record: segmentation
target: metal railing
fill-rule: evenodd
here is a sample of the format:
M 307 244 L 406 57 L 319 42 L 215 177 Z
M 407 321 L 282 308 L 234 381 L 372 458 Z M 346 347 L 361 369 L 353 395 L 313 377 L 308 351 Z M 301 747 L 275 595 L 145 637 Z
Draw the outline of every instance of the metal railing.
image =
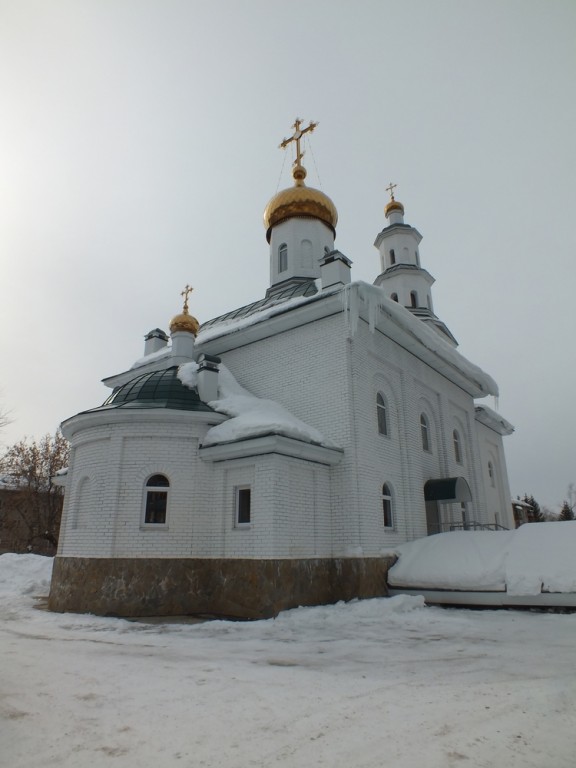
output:
M 429 526 L 429 533 L 438 533 L 465 530 L 463 531 L 498 530 L 510 530 L 506 527 L 495 523 L 482 523 L 475 521 L 468 521 L 466 522 L 449 522 L 443 523 L 433 526 Z

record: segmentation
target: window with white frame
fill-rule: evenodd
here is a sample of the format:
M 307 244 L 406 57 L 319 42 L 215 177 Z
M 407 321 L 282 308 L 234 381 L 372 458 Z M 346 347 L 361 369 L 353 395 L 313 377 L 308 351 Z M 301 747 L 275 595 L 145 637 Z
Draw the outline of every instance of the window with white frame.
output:
M 392 502 L 392 495 L 390 487 L 387 482 L 382 485 L 382 500 L 383 516 L 384 528 L 393 528 L 394 526 Z
M 287 245 L 288 244 L 284 243 L 279 246 L 278 255 L 278 272 L 280 273 L 286 271 L 288 267 L 287 249 Z
M 418 306 L 418 295 L 416 291 L 411 291 L 410 294 L 410 304 L 412 308 L 417 308 Z
M 430 426 L 428 418 L 425 413 L 421 413 L 420 420 L 420 426 L 422 447 L 424 451 L 431 452 L 431 445 Z
M 462 457 L 462 449 L 460 436 L 458 430 L 453 430 L 453 441 L 455 461 L 459 464 L 463 464 Z
M 251 523 L 251 487 L 246 485 L 247 486 L 236 486 L 235 491 L 235 527 L 248 527 Z
M 148 479 L 145 489 L 145 498 L 144 521 L 144 525 L 166 525 L 167 517 L 167 508 L 169 485 L 169 481 L 166 476 L 159 474 L 155 474 Z
M 377 392 L 377 416 L 378 432 L 383 435 L 389 435 L 388 422 L 388 409 L 387 402 L 384 396 L 381 392 Z

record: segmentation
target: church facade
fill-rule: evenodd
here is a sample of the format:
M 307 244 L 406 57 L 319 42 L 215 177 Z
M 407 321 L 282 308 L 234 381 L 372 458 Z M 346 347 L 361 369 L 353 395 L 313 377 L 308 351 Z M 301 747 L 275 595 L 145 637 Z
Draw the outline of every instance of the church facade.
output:
M 459 354 L 454 336 L 434 312 L 431 289 L 433 278 L 420 262 L 420 233 L 404 221 L 404 207 L 393 195 L 385 209 L 387 225 L 376 238 L 382 268 L 373 285 L 351 281 L 351 262 L 334 248 L 337 208 L 325 194 L 306 185 L 300 143 L 304 131 L 297 120 L 291 142 L 295 143 L 294 185 L 273 197 L 265 211 L 266 236 L 270 247 L 270 285 L 265 298 L 200 325 L 189 313 L 187 288 L 183 311 L 170 323 L 170 336 L 158 328 L 146 335 L 145 355 L 128 370 L 105 380 L 113 392 L 103 405 L 76 415 L 61 425 L 72 446 L 59 546 L 49 602 L 52 609 L 123 615 L 205 614 L 264 618 L 289 607 L 386 594 L 386 575 L 396 544 L 453 528 L 513 526 L 502 437 L 512 432 L 511 424 L 478 400 L 499 393 L 493 379 Z

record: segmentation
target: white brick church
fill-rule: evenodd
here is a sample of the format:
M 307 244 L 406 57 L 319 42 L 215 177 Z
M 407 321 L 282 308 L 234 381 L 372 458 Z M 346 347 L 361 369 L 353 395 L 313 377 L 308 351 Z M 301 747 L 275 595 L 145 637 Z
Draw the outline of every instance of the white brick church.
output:
M 404 222 L 404 207 L 393 195 L 385 208 L 386 225 L 376 238 L 381 270 L 372 285 L 351 280 L 351 261 L 334 248 L 338 212 L 327 195 L 306 185 L 300 141 L 316 124 L 304 128 L 296 120 L 294 135 L 282 143 L 295 145 L 294 185 L 274 196 L 265 210 L 266 237 L 270 246 L 270 285 L 263 299 L 200 325 L 188 310 L 188 287 L 183 310 L 170 324 L 170 337 L 158 327 L 146 336 L 144 356 L 125 371 L 105 380 L 113 392 L 103 405 L 72 416 L 61 427 L 72 446 L 59 547 L 49 603 L 54 610 L 123 615 L 206 614 L 245 617 L 271 616 L 291 606 L 386 594 L 387 552 L 399 543 L 453 528 L 476 525 L 513 527 L 502 437 L 513 432 L 509 422 L 476 400 L 498 393 L 494 380 L 459 354 L 454 336 L 434 312 L 431 289 L 434 279 L 421 264 L 419 231 Z

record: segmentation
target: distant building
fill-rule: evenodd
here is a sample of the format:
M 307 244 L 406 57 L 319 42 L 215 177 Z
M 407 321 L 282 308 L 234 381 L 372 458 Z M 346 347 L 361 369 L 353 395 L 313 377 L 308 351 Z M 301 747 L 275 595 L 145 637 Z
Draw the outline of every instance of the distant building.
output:
M 334 247 L 338 212 L 326 194 L 306 186 L 300 142 L 303 131 L 298 120 L 291 140 L 297 145 L 292 186 L 274 196 L 264 211 L 271 285 L 262 299 L 199 325 L 189 312 L 187 286 L 183 311 L 170 322 L 170 338 L 158 327 L 146 336 L 144 356 L 127 370 L 104 380 L 113 392 L 102 406 L 77 414 L 61 425 L 72 446 L 64 513 L 50 599 L 52 609 L 124 615 L 206 613 L 236 616 L 270 616 L 292 606 L 385 594 L 389 549 L 400 543 L 463 524 L 514 527 L 502 437 L 512 432 L 511 424 L 476 399 L 498 394 L 496 382 L 457 352 L 457 341 L 434 311 L 431 289 L 434 279 L 421 264 L 419 231 L 404 222 L 404 207 L 393 195 L 385 207 L 386 227 L 375 237 L 381 265 L 373 285 L 351 281 L 351 261 Z
M 512 504 L 514 523 L 515 527 L 517 528 L 526 523 L 537 522 L 532 505 L 519 499 L 515 500 L 512 500 Z
M 55 556 L 57 548 L 57 540 L 54 534 L 59 529 L 63 498 L 60 494 L 56 495 L 47 491 L 32 491 L 20 484 L 16 479 L 9 476 L 1 476 L 0 481 L 0 554 L 11 552 L 16 553 L 28 553 Z

